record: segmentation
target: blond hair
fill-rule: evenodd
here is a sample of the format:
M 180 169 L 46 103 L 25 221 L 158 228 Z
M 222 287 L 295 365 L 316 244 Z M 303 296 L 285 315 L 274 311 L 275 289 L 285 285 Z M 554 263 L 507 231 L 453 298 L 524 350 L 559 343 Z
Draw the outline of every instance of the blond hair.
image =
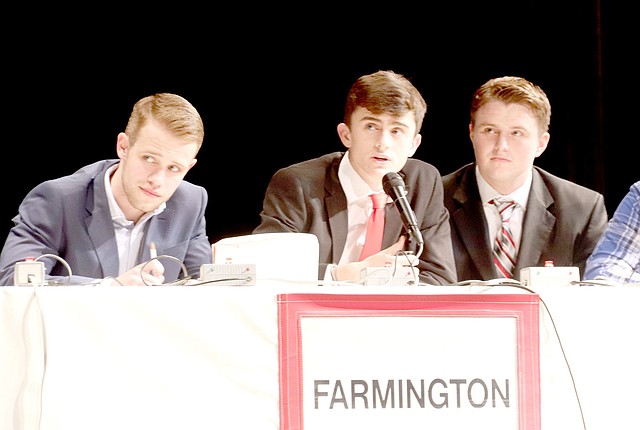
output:
M 152 119 L 165 127 L 169 131 L 177 136 L 183 137 L 187 140 L 196 142 L 198 149 L 201 147 L 204 137 L 204 128 L 202 118 L 194 106 L 184 98 L 178 95 L 169 93 L 156 93 L 156 94 L 142 98 L 135 104 L 126 127 L 125 132 L 133 145 L 140 129 Z

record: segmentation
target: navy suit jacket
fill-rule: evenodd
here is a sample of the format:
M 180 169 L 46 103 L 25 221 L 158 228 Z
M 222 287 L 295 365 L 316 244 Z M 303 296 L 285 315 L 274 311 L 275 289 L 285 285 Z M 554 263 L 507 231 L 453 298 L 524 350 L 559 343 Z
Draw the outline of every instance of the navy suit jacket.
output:
M 105 173 L 118 159 L 100 161 L 84 167 L 71 175 L 43 182 L 30 191 L 20 205 L 18 214 L 13 219 L 14 225 L 9 233 L 0 256 L 0 285 L 13 285 L 15 263 L 29 257 L 36 258 L 45 254 L 54 254 L 64 259 L 68 264 L 74 276 L 69 280 L 67 268 L 54 258 L 43 258 L 46 268 L 47 279 L 72 284 L 82 284 L 106 277 L 116 277 L 119 272 L 119 260 L 115 235 L 104 184 Z M 149 260 L 149 242 L 155 242 L 158 255 L 171 255 L 184 264 L 190 276 L 198 277 L 201 264 L 212 264 L 212 252 L 205 228 L 205 213 L 208 197 L 205 188 L 183 181 L 167 202 L 165 210 L 149 219 L 138 263 Z M 182 265 L 169 259 L 159 259 L 165 267 L 165 281 L 169 282 L 183 277 Z
M 346 242 L 348 223 L 347 201 L 338 177 L 339 163 L 346 152 L 335 152 L 280 169 L 272 177 L 265 194 L 260 224 L 252 233 L 289 232 L 311 233 L 317 236 L 319 243 L 319 279 L 323 279 L 328 264 L 338 264 Z M 448 220 L 449 216 L 443 204 L 443 192 L 439 172 L 435 167 L 423 161 L 409 158 L 400 173 L 404 177 L 408 201 L 415 213 L 418 225 L 424 240 L 424 248 L 418 265 L 421 282 L 436 285 L 456 283 L 454 261 Z M 392 246 L 406 232 L 399 212 L 392 202 L 385 207 L 385 225 L 382 248 Z M 417 252 L 415 243 L 411 244 L 413 253 Z
M 597 241 L 603 233 L 608 220 L 603 196 L 599 193 L 551 174 L 534 165 L 532 184 L 523 221 L 522 238 L 513 275 L 518 279 L 522 268 L 543 266 L 545 261 L 550 260 L 557 266 L 576 266 L 583 276 L 586 260 L 593 250 Z M 470 163 L 443 177 L 445 205 L 450 213 L 451 230 L 458 280 L 491 280 L 499 277 L 492 260 L 492 246 L 475 176 L 475 163 Z

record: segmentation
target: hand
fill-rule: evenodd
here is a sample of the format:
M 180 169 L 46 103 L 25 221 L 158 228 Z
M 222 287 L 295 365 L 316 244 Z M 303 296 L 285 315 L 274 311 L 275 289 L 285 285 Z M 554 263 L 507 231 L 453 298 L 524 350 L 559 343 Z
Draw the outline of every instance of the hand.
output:
M 143 263 L 134 267 L 128 271 L 115 278 L 116 282 L 122 285 L 131 286 L 141 286 L 162 285 L 165 279 L 163 274 L 165 269 L 159 260 L 155 259 L 148 262 Z
M 389 267 L 395 265 L 398 252 L 402 251 L 404 247 L 406 239 L 403 234 L 395 244 L 372 255 L 361 261 L 349 263 L 337 266 L 334 273 L 335 280 L 342 281 L 356 282 L 362 277 L 361 272 L 367 267 Z
M 382 250 L 378 253 L 371 255 L 362 261 L 366 263 L 365 267 L 387 267 L 392 266 L 396 264 L 396 255 L 403 250 L 406 238 L 403 234 L 395 244 L 387 248 Z

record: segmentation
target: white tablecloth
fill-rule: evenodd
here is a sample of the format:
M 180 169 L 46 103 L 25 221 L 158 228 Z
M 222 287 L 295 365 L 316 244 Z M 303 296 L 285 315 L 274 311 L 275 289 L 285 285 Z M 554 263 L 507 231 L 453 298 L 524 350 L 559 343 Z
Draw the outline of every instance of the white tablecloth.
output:
M 316 287 L 288 285 L 282 288 L 254 286 L 70 287 L 0 287 L 0 430 L 200 429 L 279 429 L 278 343 L 277 294 L 287 292 L 366 294 L 465 294 L 520 293 L 509 287 L 356 287 L 352 286 Z M 640 327 L 640 288 L 628 286 L 571 286 L 536 289 L 541 298 L 540 337 L 541 408 L 542 430 L 583 430 L 580 403 L 588 430 L 630 428 L 637 419 L 640 400 L 640 354 L 637 331 Z

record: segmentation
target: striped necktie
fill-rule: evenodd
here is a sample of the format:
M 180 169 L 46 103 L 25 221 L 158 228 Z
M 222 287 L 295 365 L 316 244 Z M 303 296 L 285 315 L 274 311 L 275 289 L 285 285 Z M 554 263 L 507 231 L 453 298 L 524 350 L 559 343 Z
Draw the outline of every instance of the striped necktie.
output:
M 367 222 L 365 242 L 359 260 L 360 261 L 375 253 L 381 251 L 385 217 L 385 207 L 387 199 L 387 194 L 378 193 L 370 196 L 373 202 L 373 210 L 369 217 Z
M 516 204 L 513 200 L 506 198 L 496 198 L 491 201 L 497 208 L 502 220 L 501 229 L 497 231 L 493 254 L 493 260 L 499 275 L 506 278 L 513 278 L 513 270 L 516 264 L 517 252 L 514 241 L 509 222 Z

